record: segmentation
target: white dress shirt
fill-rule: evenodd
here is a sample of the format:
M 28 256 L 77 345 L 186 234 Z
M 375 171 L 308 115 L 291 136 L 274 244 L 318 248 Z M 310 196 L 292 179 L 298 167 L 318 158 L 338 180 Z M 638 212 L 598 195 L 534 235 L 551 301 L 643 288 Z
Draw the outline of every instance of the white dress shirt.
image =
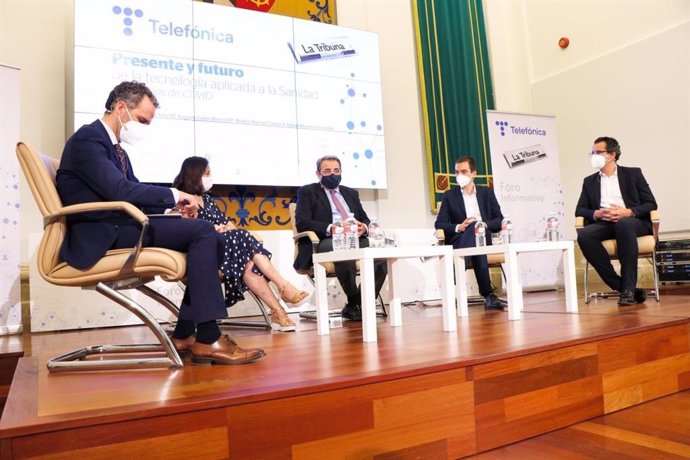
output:
M 600 208 L 607 208 L 616 205 L 623 207 L 625 207 L 625 205 L 620 188 L 617 172 L 617 166 L 612 175 L 608 176 L 600 172 L 599 175 L 601 186 L 601 191 Z

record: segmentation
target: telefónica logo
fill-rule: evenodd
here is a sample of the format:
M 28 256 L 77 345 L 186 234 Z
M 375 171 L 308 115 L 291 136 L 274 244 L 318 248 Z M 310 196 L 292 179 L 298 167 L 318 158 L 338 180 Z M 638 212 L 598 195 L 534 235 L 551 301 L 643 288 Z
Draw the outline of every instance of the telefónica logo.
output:
M 499 128 L 501 137 L 506 135 L 506 127 L 508 126 L 508 122 L 506 121 L 496 121 L 495 123 L 498 128 Z
M 140 9 L 134 9 L 127 7 L 122 7 L 117 5 L 112 8 L 113 13 L 118 16 L 123 15 L 123 22 L 124 26 L 123 30 L 123 34 L 127 36 L 132 36 L 133 32 L 132 26 L 134 22 L 134 17 L 139 18 L 143 17 L 144 12 Z

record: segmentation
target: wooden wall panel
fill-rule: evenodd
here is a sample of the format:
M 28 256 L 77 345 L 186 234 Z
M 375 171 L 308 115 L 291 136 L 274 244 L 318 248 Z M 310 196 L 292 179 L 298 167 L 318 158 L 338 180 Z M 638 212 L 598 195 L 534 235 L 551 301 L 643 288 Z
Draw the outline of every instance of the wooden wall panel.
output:
M 323 458 L 326 451 L 335 458 L 360 458 L 363 454 L 366 458 L 403 449 L 407 456 L 418 451 L 441 450 L 453 458 L 475 452 L 474 402 L 472 382 L 467 381 L 465 369 L 438 372 L 432 374 L 354 388 L 228 408 L 228 421 L 231 440 L 231 459 L 286 458 L 290 456 L 296 459 Z M 262 431 L 261 442 L 245 442 L 258 430 Z
M 598 345 L 600 372 L 605 373 L 638 365 L 646 362 L 680 354 L 687 353 L 689 347 L 688 340 L 688 325 L 678 325 L 624 336 L 602 341 Z

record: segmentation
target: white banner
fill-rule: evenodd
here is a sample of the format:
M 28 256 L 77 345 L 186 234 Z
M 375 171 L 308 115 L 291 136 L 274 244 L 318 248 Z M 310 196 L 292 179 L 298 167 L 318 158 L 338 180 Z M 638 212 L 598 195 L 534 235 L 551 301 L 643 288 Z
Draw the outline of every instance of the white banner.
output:
M 20 265 L 19 248 L 20 244 L 19 213 L 20 209 L 19 180 L 20 174 L 18 162 L 15 153 L 15 146 L 19 138 L 20 90 L 20 70 L 0 65 L 0 106 L 4 112 L 3 121 L 0 125 L 0 181 L 3 185 L 3 202 L 0 220 L 0 335 L 21 332 Z
M 513 224 L 513 238 L 515 242 L 539 241 L 545 238 L 546 219 L 551 211 L 555 212 L 560 224 L 565 221 L 563 194 L 560 180 L 555 117 L 548 116 L 487 111 L 487 118 L 494 184 L 494 190 L 504 215 L 509 214 Z M 522 254 L 521 260 L 523 288 L 547 288 L 563 284 L 563 275 L 559 253 Z M 560 228 L 561 238 L 564 232 Z

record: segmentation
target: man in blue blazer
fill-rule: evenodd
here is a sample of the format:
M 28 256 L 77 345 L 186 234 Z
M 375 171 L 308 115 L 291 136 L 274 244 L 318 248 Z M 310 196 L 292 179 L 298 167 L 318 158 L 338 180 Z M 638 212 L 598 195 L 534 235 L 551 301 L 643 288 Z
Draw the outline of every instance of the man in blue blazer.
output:
M 452 244 L 455 249 L 475 246 L 474 226 L 479 217 L 487 224 L 486 243 L 491 245 L 491 232 L 499 232 L 503 216 L 499 205 L 492 189 L 484 186 L 476 186 L 473 181 L 476 176 L 476 164 L 474 158 L 467 156 L 456 159 L 455 170 L 458 185 L 445 193 L 435 224 L 435 228 L 444 230 L 447 245 Z M 485 299 L 485 308 L 490 309 L 502 309 L 502 305 L 493 291 L 490 280 L 487 256 L 481 255 L 469 258 L 475 274 L 480 293 Z
M 585 226 L 578 235 L 578 243 L 586 259 L 596 270 L 602 279 L 611 289 L 620 292 L 618 306 L 626 306 L 644 302 L 647 298 L 644 290 L 636 287 L 637 282 L 638 248 L 637 237 L 652 234 L 652 224 L 649 212 L 657 209 L 657 204 L 649 186 L 640 168 L 624 167 L 616 164 L 621 154 L 620 145 L 616 139 L 609 137 L 600 137 L 595 139 L 590 158 L 591 166 L 598 171 L 585 178 L 575 214 L 584 218 Z M 610 239 L 616 239 L 621 270 L 620 276 L 616 273 L 604 247 L 601 242 Z
M 112 90 L 105 104 L 106 112 L 102 118 L 77 130 L 68 140 L 64 149 L 56 179 L 59 194 L 65 205 L 104 201 L 125 201 L 139 207 L 146 212 L 163 212 L 178 205 L 191 212 L 201 203 L 200 198 L 175 189 L 139 183 L 134 173 L 131 163 L 119 141 L 132 144 L 140 140 L 154 117 L 158 102 L 148 87 L 139 82 L 122 82 Z M 201 219 L 173 218 L 151 218 L 143 246 L 162 247 L 187 253 L 187 288 L 180 309 L 180 316 L 171 340 L 179 352 L 191 351 L 194 362 L 238 364 L 254 361 L 264 355 L 263 350 L 243 350 L 228 336 L 221 335 L 216 320 L 227 315 L 218 273 L 221 249 L 217 233 L 212 224 Z M 91 267 L 111 249 L 133 247 L 137 241 L 142 227 L 134 220 L 123 212 L 96 212 L 68 216 L 67 234 L 60 253 L 63 260 L 77 269 Z
M 360 247 L 368 247 L 367 228 L 370 221 L 362 206 L 357 191 L 351 188 L 340 185 L 341 177 L 341 162 L 337 156 L 324 156 L 316 161 L 316 174 L 319 182 L 306 185 L 300 188 L 297 195 L 296 224 L 298 232 L 309 231 L 315 232 L 320 237 L 319 252 L 332 251 L 331 227 L 337 217 L 342 217 L 342 213 L 352 213 L 359 224 Z M 336 275 L 347 298 L 347 304 L 342 311 L 343 318 L 361 322 L 361 294 L 356 282 L 356 266 L 353 261 L 334 263 Z M 293 265 L 296 270 L 309 269 L 312 265 L 312 246 L 309 238 L 304 238 L 298 242 L 298 253 Z M 387 266 L 385 260 L 378 260 L 374 262 L 375 284 L 375 295 L 378 296 L 387 275 Z

